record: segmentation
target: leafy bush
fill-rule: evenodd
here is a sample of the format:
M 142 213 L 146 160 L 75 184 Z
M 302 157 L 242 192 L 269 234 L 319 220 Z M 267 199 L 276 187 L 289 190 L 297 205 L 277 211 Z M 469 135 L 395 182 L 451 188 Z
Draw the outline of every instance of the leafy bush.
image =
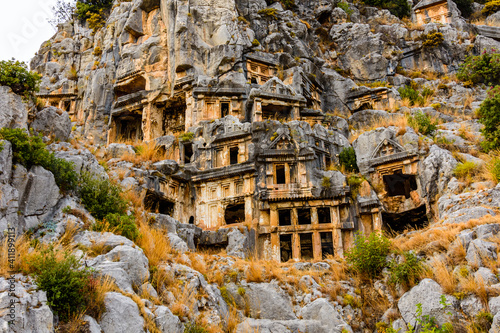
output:
M 187 142 L 192 140 L 194 136 L 194 133 L 190 132 L 184 132 L 186 133 L 182 133 L 179 137 L 182 142 Z
M 470 81 L 475 84 L 480 83 L 484 83 L 490 85 L 496 85 L 500 84 L 500 53 L 493 53 L 497 50 L 492 50 L 492 53 L 483 52 L 483 54 L 476 56 L 468 56 L 460 67 L 457 73 L 457 78 L 462 81 L 466 82 Z
M 484 16 L 488 16 L 493 14 L 499 10 L 500 10 L 500 0 L 493 0 L 488 2 L 487 2 L 481 12 Z
M 471 325 L 471 328 L 470 326 L 472 332 L 487 332 L 490 330 L 492 322 L 493 322 L 493 316 L 491 313 L 487 312 L 480 310 L 482 311 L 479 311 L 474 319 L 474 321 Z
M 423 88 L 421 93 L 418 89 L 418 85 L 413 81 L 411 81 L 410 85 L 406 85 L 398 89 L 398 93 L 399 92 L 402 99 L 408 99 L 411 106 L 415 105 L 419 105 L 424 106 L 426 98 L 431 97 L 434 93 L 434 91 L 426 87 Z
M 58 24 L 64 23 L 72 20 L 73 16 L 74 16 L 76 7 L 75 6 L 75 2 L 71 1 L 67 2 L 63 0 L 57 0 L 56 4 L 52 8 L 53 18 L 48 20 L 53 27 L 57 27 Z
M 379 7 L 380 8 L 389 10 L 392 14 L 400 18 L 406 17 L 410 15 L 411 8 L 406 0 L 363 0 L 364 3 L 369 6 Z
M 423 34 L 421 37 L 422 41 L 422 46 L 425 48 L 429 48 L 436 47 L 440 45 L 444 42 L 444 38 L 442 33 L 434 31 L 432 31 L 427 34 Z
M 41 81 L 41 75 L 37 73 L 29 71 L 26 63 L 13 60 L 0 61 L 0 86 L 8 86 L 17 94 L 27 97 L 39 91 L 39 85 Z
M 114 229 L 121 235 L 133 241 L 135 241 L 139 235 L 139 231 L 135 222 L 134 216 L 129 216 L 125 214 L 111 213 L 106 215 L 102 221 L 97 220 L 93 227 L 94 231 L 103 231 L 109 229 L 106 227 L 110 227 Z
M 88 299 L 93 296 L 93 292 L 90 283 L 91 272 L 86 268 L 82 270 L 79 269 L 80 265 L 77 259 L 68 252 L 63 253 L 63 258 L 52 246 L 42 250 L 38 255 L 29 259 L 30 271 L 24 273 L 30 273 L 34 276 L 35 282 L 40 289 L 46 291 L 48 303 L 54 312 L 59 315 L 60 319 L 64 322 L 74 314 L 86 308 L 86 304 Z
M 82 20 L 86 20 L 90 18 L 92 14 L 98 14 L 102 11 L 108 11 L 112 6 L 114 0 L 78 0 L 76 4 L 76 14 L 78 18 Z
M 389 252 L 390 242 L 384 235 L 374 232 L 373 232 L 367 237 L 363 236 L 360 232 L 357 232 L 354 245 L 351 249 L 347 250 L 345 255 L 348 264 L 357 271 L 362 274 L 372 278 L 378 275 L 386 265 L 386 257 Z
M 487 168 L 487 169 L 493 181 L 498 184 L 500 181 L 500 157 L 495 157 L 488 163 Z
M 331 186 L 331 182 L 329 177 L 325 176 L 322 178 L 321 185 L 321 186 L 327 189 L 329 189 Z
M 350 9 L 349 8 L 349 4 L 346 2 L 342 1 L 337 4 L 337 7 L 342 9 L 348 15 L 350 15 L 354 12 Z
M 433 135 L 437 129 L 437 121 L 432 121 L 430 116 L 418 110 L 413 116 L 408 117 L 408 124 L 418 132 L 424 135 Z
M 406 288 L 412 286 L 417 280 L 419 275 L 422 271 L 423 267 L 416 255 L 411 252 L 407 251 L 403 253 L 403 262 L 399 263 L 396 259 L 392 260 L 389 264 L 389 268 L 390 274 L 389 279 L 389 283 L 394 285 L 399 284 Z
M 357 175 L 350 175 L 347 179 L 348 185 L 350 186 L 351 194 L 351 198 L 354 200 L 357 196 L 359 193 L 359 191 L 363 182 L 365 179 L 364 178 Z
M 48 170 L 51 171 L 59 188 L 64 192 L 76 189 L 76 186 L 78 177 L 73 168 L 73 163 L 59 158 L 55 157 L 54 153 L 49 152 L 42 140 L 41 136 L 30 136 L 24 129 L 18 129 L 2 128 L 0 131 L 0 139 L 4 139 L 11 142 L 12 146 L 14 163 L 20 163 L 28 169 L 35 165 L 39 165 Z
M 339 155 L 339 161 L 340 165 L 345 167 L 347 171 L 354 172 L 358 172 L 359 170 L 357 165 L 356 156 L 354 148 L 350 147 L 348 148 L 344 148 L 340 154 Z
M 483 148 L 487 151 L 500 148 L 500 85 L 495 87 L 490 89 L 489 88 L 487 98 L 482 103 L 477 113 L 479 117 L 479 122 L 483 124 L 484 128 L 481 131 L 486 140 L 481 143 Z
M 467 162 L 460 163 L 455 167 L 454 172 L 454 176 L 460 179 L 469 179 L 480 171 L 477 164 L 473 162 L 469 161 L 465 161 Z
M 85 208 L 98 220 L 103 220 L 109 214 L 115 214 L 124 215 L 127 207 L 126 201 L 121 197 L 122 189 L 107 179 L 100 179 L 89 173 L 82 173 L 80 179 L 78 193 Z

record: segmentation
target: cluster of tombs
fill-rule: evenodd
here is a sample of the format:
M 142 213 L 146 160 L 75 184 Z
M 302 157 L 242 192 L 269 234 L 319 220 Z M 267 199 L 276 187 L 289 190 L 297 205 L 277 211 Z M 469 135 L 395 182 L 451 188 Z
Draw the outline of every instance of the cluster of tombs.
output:
M 194 84 L 194 74 L 188 69 L 178 70 L 172 92 L 151 97 L 147 88 L 149 77 L 143 70 L 130 70 L 117 77 L 114 88 L 114 101 L 109 120 L 108 143 L 127 141 L 156 140 L 167 159 L 177 161 L 181 171 L 169 173 L 154 172 L 148 179 L 145 203 L 149 210 L 169 215 L 183 223 L 195 225 L 205 230 L 214 230 L 235 226 L 246 226 L 255 231 L 254 254 L 262 258 L 284 261 L 293 260 L 318 260 L 330 255 L 342 255 L 344 249 L 353 245 L 355 231 L 367 233 L 383 229 L 383 221 L 391 221 L 391 228 L 398 230 L 406 226 L 405 212 L 417 217 L 414 223 L 420 223 L 425 215 L 425 207 L 419 198 L 419 185 L 416 175 L 419 156 L 393 141 L 381 143 L 373 153 L 373 158 L 365 170 L 374 182 L 385 188 L 384 200 L 379 200 L 376 195 L 355 197 L 345 179 L 333 182 L 329 185 L 322 184 L 325 171 L 338 164 L 338 155 L 345 145 L 326 120 L 321 101 L 323 87 L 313 75 L 308 75 L 299 67 L 292 68 L 279 78 L 277 61 L 269 53 L 246 54 L 243 71 L 247 81 L 244 85 L 222 83 L 216 86 L 199 86 Z M 386 87 L 351 94 L 347 101 L 352 110 L 389 102 Z M 75 97 L 67 92 L 58 99 L 55 93 L 45 98 L 51 103 L 56 103 L 71 113 L 75 110 Z M 292 129 L 291 122 L 300 128 Z

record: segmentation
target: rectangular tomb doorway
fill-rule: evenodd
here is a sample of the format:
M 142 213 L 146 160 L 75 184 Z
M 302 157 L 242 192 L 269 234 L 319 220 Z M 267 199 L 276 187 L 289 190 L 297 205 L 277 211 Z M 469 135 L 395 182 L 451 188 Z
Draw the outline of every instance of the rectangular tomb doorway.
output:
M 313 250 L 312 233 L 301 233 L 300 235 L 299 233 L 300 243 L 300 251 L 301 259 L 304 260 L 312 260 L 314 257 Z
M 292 259 L 292 234 L 283 234 L 279 236 L 280 238 L 280 252 L 281 262 L 286 262 Z

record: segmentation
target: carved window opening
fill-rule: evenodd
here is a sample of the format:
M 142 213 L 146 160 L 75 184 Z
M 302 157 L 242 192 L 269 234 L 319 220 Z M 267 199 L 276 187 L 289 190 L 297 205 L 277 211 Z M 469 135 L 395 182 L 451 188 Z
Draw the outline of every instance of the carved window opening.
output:
M 158 213 L 166 215 L 173 216 L 175 204 L 171 201 L 153 192 L 148 191 L 144 199 L 144 203 L 147 210 L 151 212 Z
M 242 194 L 243 192 L 243 182 L 241 181 L 239 181 L 235 183 L 235 191 L 236 195 Z
M 383 178 L 388 196 L 392 197 L 395 196 L 405 196 L 405 198 L 410 198 L 410 192 L 416 190 L 417 190 L 417 184 L 415 175 L 411 175 L 403 174 L 401 170 L 398 170 L 395 174 L 391 175 L 384 175 Z
M 254 84 L 258 84 L 257 79 L 254 77 L 251 78 L 251 83 Z
M 185 130 L 185 122 L 186 106 L 185 99 L 173 105 L 166 107 L 162 107 L 158 106 L 159 109 L 163 109 L 162 126 L 163 135 L 173 135 L 181 133 Z
M 281 262 L 286 262 L 292 259 L 292 235 L 290 234 L 284 234 L 280 235 L 280 252 Z
M 228 224 L 241 223 L 245 221 L 245 204 L 243 203 L 239 203 L 237 204 L 231 204 L 226 207 L 225 214 L 225 220 L 226 224 Z
M 192 215 L 189 219 L 189 222 L 188 223 L 192 225 L 194 225 L 194 218 Z
M 58 101 L 53 101 L 49 103 L 51 104 L 50 105 L 54 107 L 58 107 L 59 103 Z
M 291 210 L 289 209 L 284 209 L 282 210 L 278 210 L 278 221 L 280 226 L 287 226 L 292 224 L 291 221 Z
M 310 225 L 311 223 L 311 210 L 312 209 L 308 208 L 297 209 L 298 217 L 298 224 L 301 225 Z
M 184 146 L 184 163 L 186 164 L 191 163 L 191 159 L 193 154 L 193 150 L 192 143 L 185 143 Z
M 300 249 L 301 259 L 304 260 L 312 260 L 314 256 L 313 254 L 313 250 L 312 233 L 301 233 L 300 235 L 299 233 L 300 243 Z
M 230 165 L 237 164 L 238 164 L 238 161 L 239 147 L 235 146 L 237 147 L 230 147 L 229 151 L 230 155 Z
M 263 105 L 262 108 L 262 118 L 266 120 L 268 119 L 271 120 L 285 121 L 290 120 L 291 116 L 291 107 L 287 106 L 273 105 Z
M 225 116 L 229 115 L 229 103 L 227 102 L 222 102 L 221 105 L 221 118 L 225 117 Z
M 339 206 L 339 218 L 341 223 L 350 222 L 349 219 L 349 207 L 346 205 L 341 205 L 343 206 Z
M 129 116 L 124 116 L 117 118 L 114 120 L 116 128 L 116 139 L 119 141 L 142 141 L 143 137 L 142 128 L 142 115 L 131 115 Z
M 330 209 L 329 207 L 325 207 L 323 208 L 318 208 L 317 210 L 318 218 L 318 222 L 321 224 L 327 224 L 331 223 L 331 214 Z
M 330 232 L 321 232 L 320 235 L 321 242 L 322 258 L 324 259 L 329 255 L 333 256 L 334 254 L 333 241 L 332 233 Z
M 70 111 L 71 105 L 71 101 L 69 100 L 65 100 L 63 103 L 63 110 L 66 111 Z
M 325 160 L 325 168 L 326 170 L 330 170 L 332 166 L 331 158 L 330 155 L 326 155 Z
M 382 213 L 382 219 L 384 223 L 385 228 L 391 231 L 398 233 L 402 232 L 407 229 L 411 228 L 415 229 L 419 229 L 425 227 L 429 222 L 427 215 L 425 204 L 420 207 L 407 211 L 400 213 Z
M 276 184 L 286 184 L 286 177 L 285 164 L 277 164 L 276 167 Z

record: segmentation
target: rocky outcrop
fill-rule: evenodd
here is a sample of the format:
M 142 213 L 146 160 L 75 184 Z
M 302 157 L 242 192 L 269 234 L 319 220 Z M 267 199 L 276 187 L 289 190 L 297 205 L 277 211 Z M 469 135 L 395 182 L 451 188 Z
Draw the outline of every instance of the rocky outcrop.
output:
M 21 96 L 16 94 L 8 87 L 4 86 L 0 86 L 0 128 L 6 127 L 9 128 L 18 128 L 27 129 L 28 110 L 22 100 Z
M 106 333 L 112 333 L 133 332 L 140 333 L 145 332 L 143 328 L 144 324 L 144 320 L 140 314 L 137 304 L 131 299 L 119 293 L 113 292 L 108 292 L 105 296 L 104 302 L 106 309 L 99 323 L 102 330 Z
M 54 107 L 48 107 L 36 113 L 35 117 L 30 125 L 30 129 L 34 131 L 35 134 L 42 134 L 46 136 L 53 136 L 56 140 L 67 141 L 71 132 L 71 121 L 69 117 L 68 113 Z

